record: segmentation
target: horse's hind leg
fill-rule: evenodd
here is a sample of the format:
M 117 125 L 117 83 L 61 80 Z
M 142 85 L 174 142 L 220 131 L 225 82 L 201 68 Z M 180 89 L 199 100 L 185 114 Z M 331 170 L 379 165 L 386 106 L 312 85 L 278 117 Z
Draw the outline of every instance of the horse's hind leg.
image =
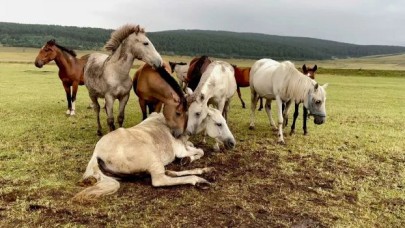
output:
M 271 101 L 270 99 L 266 99 L 265 110 L 268 117 L 269 121 L 271 125 L 274 129 L 278 129 L 277 128 L 274 121 L 272 117 L 271 108 Z
M 100 120 L 100 107 L 97 97 L 91 96 L 90 97 L 93 103 L 93 108 L 96 113 L 98 129 L 97 130 L 97 135 L 102 136 L 102 130 Z
M 122 127 L 123 125 L 124 120 L 125 116 L 125 108 L 129 98 L 129 92 L 128 94 L 122 97 L 119 101 L 119 108 L 118 121 L 119 127 Z
M 109 126 L 109 128 L 110 132 L 115 130 L 114 120 L 113 111 L 113 106 L 114 98 L 110 95 L 106 96 L 105 97 L 105 102 L 107 117 L 107 123 Z
M 243 106 L 241 107 L 245 109 L 246 107 L 244 102 L 241 96 L 240 88 L 241 87 L 237 86 L 237 93 L 242 105 Z
M 261 111 L 263 108 L 263 98 L 259 98 L 260 103 L 259 106 L 258 111 Z
M 165 173 L 167 175 L 173 177 L 177 177 L 191 175 L 200 175 L 202 174 L 211 172 L 215 170 L 213 167 L 206 167 L 204 168 L 196 168 L 191 170 L 177 171 L 166 170 Z
M 250 124 L 249 129 L 254 129 L 255 125 L 254 123 L 255 117 L 255 113 L 257 104 L 259 97 L 257 93 L 256 93 L 252 87 L 251 88 L 251 109 L 250 120 Z
M 184 176 L 174 177 L 169 176 L 164 173 L 151 173 L 152 181 L 152 185 L 155 187 L 165 186 L 182 185 L 188 184 L 200 186 L 203 185 L 211 185 L 208 181 L 203 178 L 193 175 Z M 177 176 L 177 173 L 173 171 L 168 171 L 169 173 L 174 175 Z M 202 172 L 203 174 L 203 171 L 199 171 L 197 172 Z M 207 171 L 209 170 L 204 170 Z

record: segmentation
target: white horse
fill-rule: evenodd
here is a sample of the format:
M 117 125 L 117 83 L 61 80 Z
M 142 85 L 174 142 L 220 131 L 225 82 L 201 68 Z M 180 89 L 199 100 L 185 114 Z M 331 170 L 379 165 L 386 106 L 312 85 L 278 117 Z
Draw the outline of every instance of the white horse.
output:
M 191 170 L 179 171 L 173 171 L 165 170 L 165 166 L 174 161 L 175 157 L 182 158 L 188 158 L 190 162 L 202 157 L 204 153 L 202 149 L 194 148 L 191 143 L 173 137 L 162 113 L 152 113 L 148 118 L 139 124 L 131 128 L 126 129 L 120 128 L 102 137 L 97 143 L 93 154 L 83 176 L 83 180 L 90 178 L 95 178 L 97 182 L 92 186 L 87 188 L 75 195 L 74 200 L 92 199 L 91 198 L 114 193 L 119 189 L 120 184 L 116 179 L 129 176 L 136 173 L 147 172 L 151 175 L 152 185 L 156 187 L 187 184 L 196 185 L 209 185 L 208 181 L 200 177 L 196 176 L 213 170 L 213 168 L 199 168 Z M 207 117 L 199 128 L 205 129 L 210 137 L 226 142 L 234 140 L 233 136 L 220 112 L 214 109 L 209 109 Z
M 304 75 L 296 69 L 293 63 L 287 61 L 279 63 L 279 62 L 269 59 L 262 59 L 255 62 L 251 68 L 250 77 L 251 99 L 251 112 L 250 129 L 254 129 L 255 110 L 258 99 L 262 97 L 266 99 L 265 109 L 271 124 L 275 127 L 274 121 L 272 119 L 270 110 L 271 100 L 276 100 L 278 107 L 278 142 L 285 144 L 284 140 L 282 127 L 283 123 L 283 117 L 282 106 L 283 102 L 287 102 L 287 104 L 294 102 L 298 103 L 303 102 L 305 107 L 309 110 L 310 114 L 314 116 L 314 124 L 324 124 L 326 117 L 326 110 L 325 106 L 326 98 L 326 90 L 327 84 L 320 86 L 315 81 Z M 289 105 L 287 105 L 284 112 L 284 116 L 288 114 Z
M 186 88 L 186 81 L 187 73 L 189 68 L 189 64 L 181 62 L 180 63 L 174 62 L 169 62 L 170 65 L 172 70 L 172 73 L 176 73 L 176 75 L 179 81 L 179 83 L 183 90 Z
M 234 75 L 234 69 L 230 64 L 222 61 L 214 61 L 208 65 L 206 71 L 202 74 L 200 82 L 193 93 L 188 87 L 187 91 L 188 95 L 187 100 L 190 105 L 188 110 L 189 114 L 187 128 L 187 133 L 190 135 L 196 133 L 198 127 L 206 117 L 208 109 L 208 105 L 211 104 L 217 107 L 219 111 L 221 111 L 225 119 L 227 119 L 231 98 L 235 94 L 237 87 L 236 81 Z M 214 150 L 219 150 L 219 146 L 217 142 L 214 146 Z
M 129 73 L 135 59 L 141 60 L 154 67 L 161 67 L 163 62 L 162 58 L 145 34 L 144 29 L 133 25 L 125 25 L 112 33 L 110 39 L 105 46 L 106 50 L 111 51 L 110 55 L 95 53 L 90 55 L 84 70 L 84 80 L 97 115 L 97 120 L 98 128 L 97 133 L 102 136 L 100 120 L 100 106 L 98 102 L 98 98 L 105 98 L 105 105 L 108 118 L 107 121 L 111 132 L 115 129 L 113 112 L 113 104 L 115 99 L 119 99 L 119 108 L 118 121 L 120 128 L 124 120 L 124 115 L 125 107 L 129 98 L 130 91 L 132 87 L 132 82 Z

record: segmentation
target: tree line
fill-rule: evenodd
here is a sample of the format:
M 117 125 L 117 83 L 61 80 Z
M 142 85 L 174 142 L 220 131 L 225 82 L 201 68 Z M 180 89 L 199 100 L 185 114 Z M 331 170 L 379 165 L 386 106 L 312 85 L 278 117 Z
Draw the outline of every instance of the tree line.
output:
M 373 55 L 383 55 L 390 54 L 405 53 L 405 47 L 397 46 L 371 45 L 358 45 L 312 38 L 280 36 L 255 33 L 242 33 L 219 31 L 195 30 L 172 30 L 174 31 L 148 32 L 148 36 L 160 53 L 168 55 L 177 55 L 192 56 L 205 55 L 223 58 L 245 58 L 249 59 L 270 58 L 278 60 L 317 60 L 339 58 L 359 57 Z M 69 48 L 83 50 L 100 50 L 109 38 L 112 30 L 96 28 L 52 25 L 22 24 L 0 22 L 0 45 L 6 46 L 23 47 L 33 47 L 38 48 L 43 46 L 46 41 L 54 39 L 61 45 Z

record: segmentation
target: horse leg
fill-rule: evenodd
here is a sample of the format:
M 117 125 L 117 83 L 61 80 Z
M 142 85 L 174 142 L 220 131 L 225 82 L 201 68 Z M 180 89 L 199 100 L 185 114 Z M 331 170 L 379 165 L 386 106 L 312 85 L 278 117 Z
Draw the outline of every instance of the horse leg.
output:
M 280 97 L 278 96 L 276 96 L 276 100 L 278 107 L 278 131 L 279 129 L 278 137 L 279 135 L 278 143 L 283 144 L 285 144 L 283 133 L 283 129 L 282 124 L 283 126 L 283 120 L 282 105 L 283 103 Z M 266 105 L 267 107 L 267 102 Z
M 304 105 L 303 107 L 303 125 L 304 135 L 307 135 L 308 131 L 307 133 L 307 127 L 308 111 L 307 109 Z
M 203 178 L 199 177 L 195 175 L 179 176 L 178 175 L 175 171 L 167 171 L 170 175 L 177 176 L 179 177 L 172 177 L 165 174 L 166 172 L 159 173 L 153 172 L 151 172 L 152 184 L 155 187 L 165 186 L 182 185 L 188 184 L 206 187 L 211 184 L 208 181 Z M 197 173 L 201 172 L 202 173 L 212 170 L 205 168 L 205 169 L 197 170 L 199 169 L 192 170 L 193 173 Z M 187 171 L 182 171 L 183 173 L 179 173 L 180 175 Z M 162 167 L 164 171 L 164 167 L 162 166 Z
M 295 126 L 296 120 L 299 114 L 299 103 L 295 103 L 295 108 L 293 116 L 293 122 L 292 122 L 290 135 L 294 134 L 295 132 Z
M 70 85 L 66 83 L 63 83 L 64 88 L 66 93 L 66 95 L 68 106 L 68 110 L 66 112 L 67 115 L 70 115 L 72 107 L 72 103 L 71 90 Z
M 142 120 L 145 120 L 147 117 L 146 102 L 144 99 L 140 98 L 139 99 L 139 103 L 142 113 Z
M 122 128 L 124 120 L 125 116 L 125 108 L 129 98 L 129 92 L 128 94 L 123 96 L 119 101 L 119 112 L 117 120 L 120 128 L 121 126 Z
M 100 120 L 100 107 L 97 97 L 93 96 L 90 96 L 91 99 L 93 104 L 93 108 L 96 113 L 97 119 L 97 123 L 98 127 L 97 131 L 97 135 L 102 136 L 102 130 Z
M 191 170 L 177 171 L 166 170 L 165 173 L 167 175 L 173 177 L 178 177 L 190 175 L 200 175 L 202 174 L 211 172 L 215 170 L 213 167 L 206 167 L 204 168 L 196 168 Z
M 185 142 L 184 145 L 184 149 L 175 151 L 175 155 L 177 158 L 181 158 L 181 164 L 184 165 L 188 164 L 194 161 L 195 160 L 199 159 L 204 155 L 204 151 L 202 149 L 193 147 L 191 141 L 190 144 L 187 142 Z
M 237 90 L 238 96 L 241 102 L 242 106 L 242 108 L 244 108 L 245 110 L 245 107 L 246 109 L 245 104 L 241 96 L 240 88 L 241 87 L 237 86 Z
M 250 124 L 249 129 L 253 129 L 255 128 L 254 119 L 255 121 L 255 116 L 256 106 L 259 98 L 257 93 L 251 88 L 251 109 L 250 120 Z
M 288 116 L 289 110 L 291 106 L 292 101 L 293 102 L 296 103 L 292 100 L 289 101 L 285 103 L 282 104 L 284 104 L 283 109 L 284 107 L 283 112 L 283 119 L 284 119 L 283 123 L 283 127 L 286 127 L 288 124 Z
M 109 126 L 109 128 L 110 132 L 115 130 L 114 119 L 113 112 L 113 108 L 114 98 L 110 95 L 106 95 L 105 98 L 105 102 L 107 117 L 107 123 Z
M 263 108 L 263 98 L 258 98 L 260 99 L 260 103 L 258 111 L 261 111 Z
M 272 117 L 271 108 L 271 99 L 266 99 L 265 110 L 269 120 L 271 126 L 275 129 L 277 129 L 277 128 L 274 121 Z
M 79 83 L 75 81 L 72 86 L 73 89 L 72 94 L 72 99 L 71 97 L 72 102 L 72 106 L 71 110 L 70 115 L 75 115 L 75 108 L 76 96 L 78 89 L 78 87 Z

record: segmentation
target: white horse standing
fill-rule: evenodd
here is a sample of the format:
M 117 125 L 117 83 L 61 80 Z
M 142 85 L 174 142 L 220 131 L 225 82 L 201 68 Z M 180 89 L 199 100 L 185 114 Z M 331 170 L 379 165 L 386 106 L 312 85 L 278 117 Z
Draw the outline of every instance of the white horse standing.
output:
M 191 170 L 179 171 L 173 171 L 165 170 L 165 166 L 173 161 L 175 157 L 182 158 L 189 158 L 189 162 L 201 158 L 204 154 L 203 150 L 192 147 L 190 142 L 185 142 L 181 139 L 174 138 L 166 124 L 163 114 L 159 113 L 152 113 L 148 118 L 139 124 L 129 129 L 120 128 L 115 131 L 111 132 L 100 139 L 96 145 L 94 152 L 83 176 L 83 180 L 90 178 L 95 178 L 97 182 L 94 186 L 89 187 L 76 194 L 73 200 L 79 200 L 88 199 L 114 193 L 119 189 L 120 184 L 115 178 L 126 177 L 136 173 L 145 172 L 150 173 L 152 180 L 152 185 L 156 187 L 163 186 L 189 184 L 193 185 L 200 184 L 209 184 L 208 181 L 195 175 L 202 174 L 211 171 L 213 168 L 199 168 Z M 200 127 L 206 130 L 209 136 L 219 140 L 226 141 L 234 140 L 233 136 L 220 112 L 214 109 L 210 109 L 206 118 Z
M 170 65 L 172 70 L 172 73 L 176 73 L 177 79 L 178 77 L 179 83 L 180 85 L 183 90 L 186 88 L 186 83 L 187 73 L 189 68 L 189 64 L 181 62 L 180 63 L 174 62 L 169 62 Z
M 98 98 L 105 98 L 105 103 L 107 115 L 107 122 L 111 131 L 115 130 L 113 111 L 113 104 L 115 99 L 119 99 L 119 110 L 118 121 L 120 128 L 124 120 L 124 113 L 126 104 L 129 98 L 130 91 L 132 87 L 132 82 L 129 73 L 135 59 L 141 60 L 155 67 L 161 67 L 163 62 L 160 55 L 145 34 L 144 29 L 133 25 L 125 25 L 113 32 L 110 39 L 105 45 L 105 49 L 112 52 L 110 55 L 95 53 L 90 55 L 84 70 L 84 80 L 97 115 L 97 120 L 98 128 L 97 133 L 102 136 L 100 120 L 100 106 L 98 102 Z
M 279 134 L 278 143 L 285 143 L 284 140 L 282 126 L 283 128 L 283 120 L 282 103 L 289 101 L 288 104 L 292 102 L 303 102 L 305 107 L 309 110 L 310 114 L 314 116 L 314 124 L 324 124 L 326 117 L 326 110 L 325 106 L 326 98 L 326 93 L 325 91 L 327 84 L 320 86 L 313 80 L 306 76 L 296 69 L 293 63 L 287 61 L 279 63 L 279 62 L 269 59 L 262 59 L 255 62 L 251 68 L 250 77 L 251 99 L 251 112 L 250 129 L 254 128 L 255 111 L 257 102 L 260 96 L 266 99 L 265 109 L 271 124 L 275 127 L 270 110 L 271 100 L 276 100 L 278 108 L 278 128 Z M 287 105 L 284 112 L 284 116 L 288 114 L 289 105 Z

